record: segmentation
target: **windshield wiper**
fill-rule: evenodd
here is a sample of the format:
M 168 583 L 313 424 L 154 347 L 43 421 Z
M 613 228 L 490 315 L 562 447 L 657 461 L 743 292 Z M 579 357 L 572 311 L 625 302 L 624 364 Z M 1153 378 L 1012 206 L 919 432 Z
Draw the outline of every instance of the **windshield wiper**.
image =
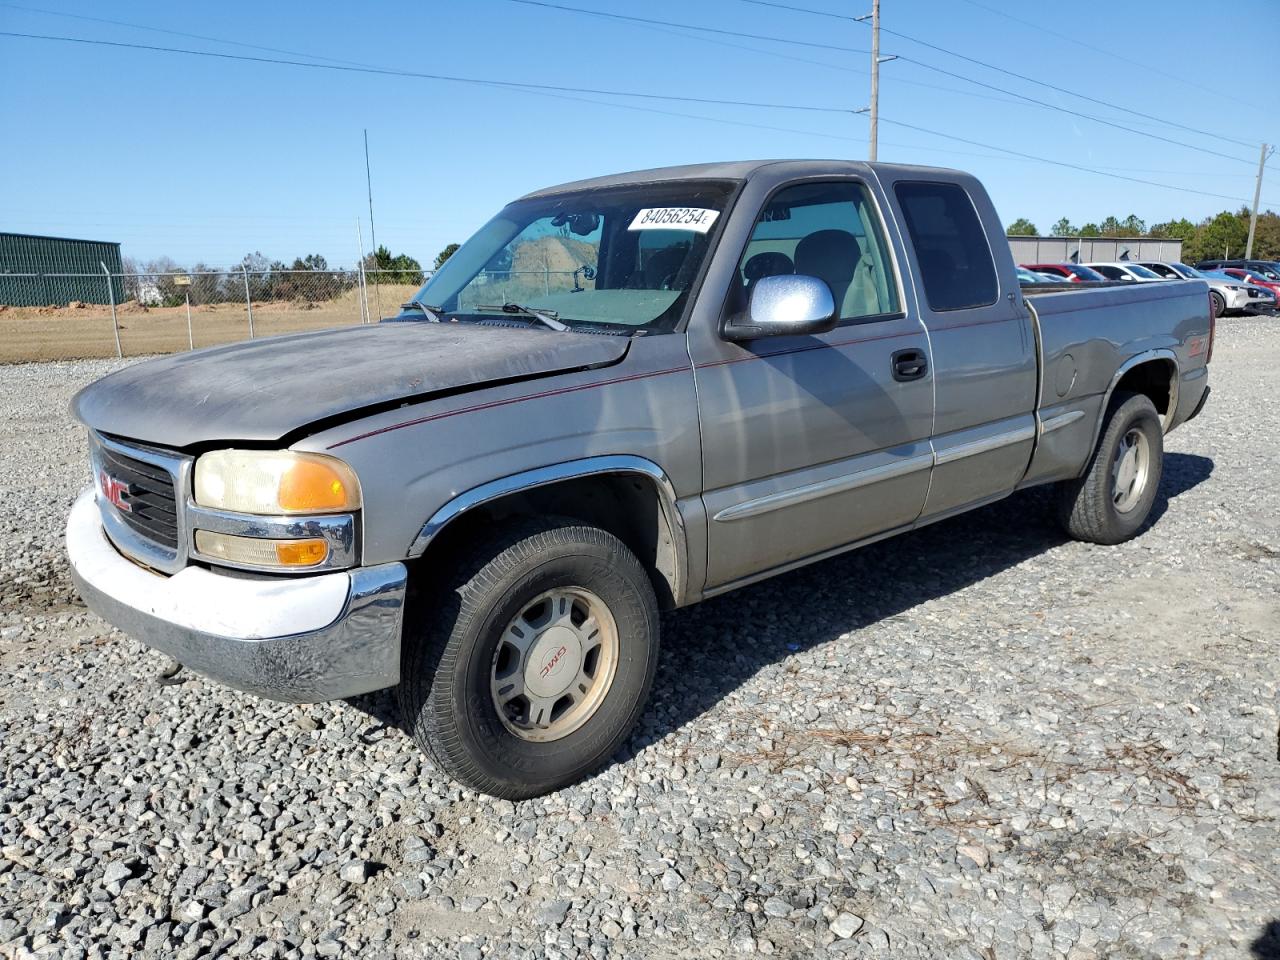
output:
M 553 330 L 562 331 L 569 331 L 570 327 L 558 319 L 559 315 L 556 311 L 528 307 L 510 302 L 499 305 L 478 305 L 476 309 L 487 310 L 497 310 L 509 314 L 526 316 L 541 322 Z
M 444 322 L 443 315 L 443 308 L 436 306 L 428 305 L 416 300 L 411 300 L 401 304 L 401 309 L 410 309 L 415 308 L 421 311 L 433 322 L 439 323 Z

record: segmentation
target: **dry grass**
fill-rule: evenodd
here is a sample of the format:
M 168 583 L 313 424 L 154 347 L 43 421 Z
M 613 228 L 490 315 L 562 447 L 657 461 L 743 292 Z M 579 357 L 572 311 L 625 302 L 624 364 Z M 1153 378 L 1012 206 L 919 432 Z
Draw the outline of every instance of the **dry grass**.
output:
M 90 304 L 75 308 L 35 307 L 0 308 L 0 363 L 28 361 L 110 357 L 116 356 L 109 306 Z M 259 337 L 352 325 L 361 322 L 358 295 L 353 289 L 332 300 L 314 303 L 301 301 L 253 304 L 254 332 Z M 126 356 L 179 352 L 188 349 L 187 316 L 185 307 L 145 307 L 131 301 L 117 307 L 122 351 Z M 192 339 L 196 348 L 248 339 L 248 315 L 244 304 L 216 304 L 191 307 Z M 383 286 L 377 291 L 382 315 L 390 315 L 417 290 L 414 286 Z M 369 292 L 370 311 L 376 319 L 379 311 L 372 286 Z
M 775 773 L 812 764 L 823 749 L 855 750 L 884 775 L 872 778 L 899 795 L 903 804 L 917 808 L 927 818 L 952 828 L 990 828 L 1005 820 L 1008 810 L 994 808 L 983 781 L 983 773 L 996 775 L 1020 772 L 1037 782 L 1047 804 L 1051 787 L 1067 787 L 1083 775 L 1100 774 L 1127 781 L 1130 805 L 1166 808 L 1194 816 L 1205 799 L 1176 766 L 1179 756 L 1153 740 L 1119 742 L 1106 747 L 1100 757 L 1060 758 L 1024 743 L 988 742 L 960 732 L 916 727 L 909 719 L 890 717 L 869 732 L 842 726 L 787 727 L 776 723 L 771 717 L 749 713 L 740 716 L 756 733 L 767 737 L 766 744 L 742 753 L 726 753 L 723 760 L 728 767 L 761 766 Z M 1251 779 L 1248 773 L 1228 770 L 1222 774 L 1224 784 L 1241 790 Z M 945 788 L 946 781 L 963 780 L 969 789 L 959 796 Z

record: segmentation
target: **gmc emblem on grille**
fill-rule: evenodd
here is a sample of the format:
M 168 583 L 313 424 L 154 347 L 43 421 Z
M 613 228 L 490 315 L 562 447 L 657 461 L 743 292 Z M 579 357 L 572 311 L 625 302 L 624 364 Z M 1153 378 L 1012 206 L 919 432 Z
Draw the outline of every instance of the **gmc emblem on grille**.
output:
M 109 475 L 105 470 L 100 470 L 99 475 L 99 484 L 101 491 L 108 501 L 119 510 L 123 512 L 132 512 L 132 507 L 125 498 L 129 488 L 128 484 Z

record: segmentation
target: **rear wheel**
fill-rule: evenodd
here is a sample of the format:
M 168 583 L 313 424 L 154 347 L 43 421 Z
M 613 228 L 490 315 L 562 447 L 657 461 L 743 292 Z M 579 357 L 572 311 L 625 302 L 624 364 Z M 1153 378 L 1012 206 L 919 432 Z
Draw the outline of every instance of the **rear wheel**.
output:
M 548 519 L 528 522 L 475 549 L 459 563 L 453 583 L 433 594 L 423 593 L 406 627 L 399 698 L 404 716 L 420 746 L 452 777 L 472 789 L 508 799 L 530 798 L 579 780 L 603 763 L 617 748 L 640 715 L 655 673 L 659 643 L 657 601 L 647 573 L 636 557 L 611 533 L 567 520 Z
M 1064 529 L 1075 539 L 1102 544 L 1117 544 L 1135 536 L 1147 520 L 1160 483 L 1163 457 L 1163 432 L 1159 416 L 1151 400 L 1145 394 L 1116 394 L 1112 401 L 1111 412 L 1087 471 L 1082 477 L 1059 485 L 1058 514 Z

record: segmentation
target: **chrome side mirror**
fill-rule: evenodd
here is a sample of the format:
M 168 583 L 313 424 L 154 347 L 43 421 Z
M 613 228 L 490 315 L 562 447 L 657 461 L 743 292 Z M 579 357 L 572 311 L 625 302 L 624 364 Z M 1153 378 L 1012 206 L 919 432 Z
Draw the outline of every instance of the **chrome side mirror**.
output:
M 827 332 L 835 327 L 838 319 L 832 293 L 826 282 L 813 276 L 799 275 L 781 275 L 761 278 L 754 285 L 746 311 L 729 319 L 722 333 L 725 340 L 740 342 L 771 336 L 812 335 Z

